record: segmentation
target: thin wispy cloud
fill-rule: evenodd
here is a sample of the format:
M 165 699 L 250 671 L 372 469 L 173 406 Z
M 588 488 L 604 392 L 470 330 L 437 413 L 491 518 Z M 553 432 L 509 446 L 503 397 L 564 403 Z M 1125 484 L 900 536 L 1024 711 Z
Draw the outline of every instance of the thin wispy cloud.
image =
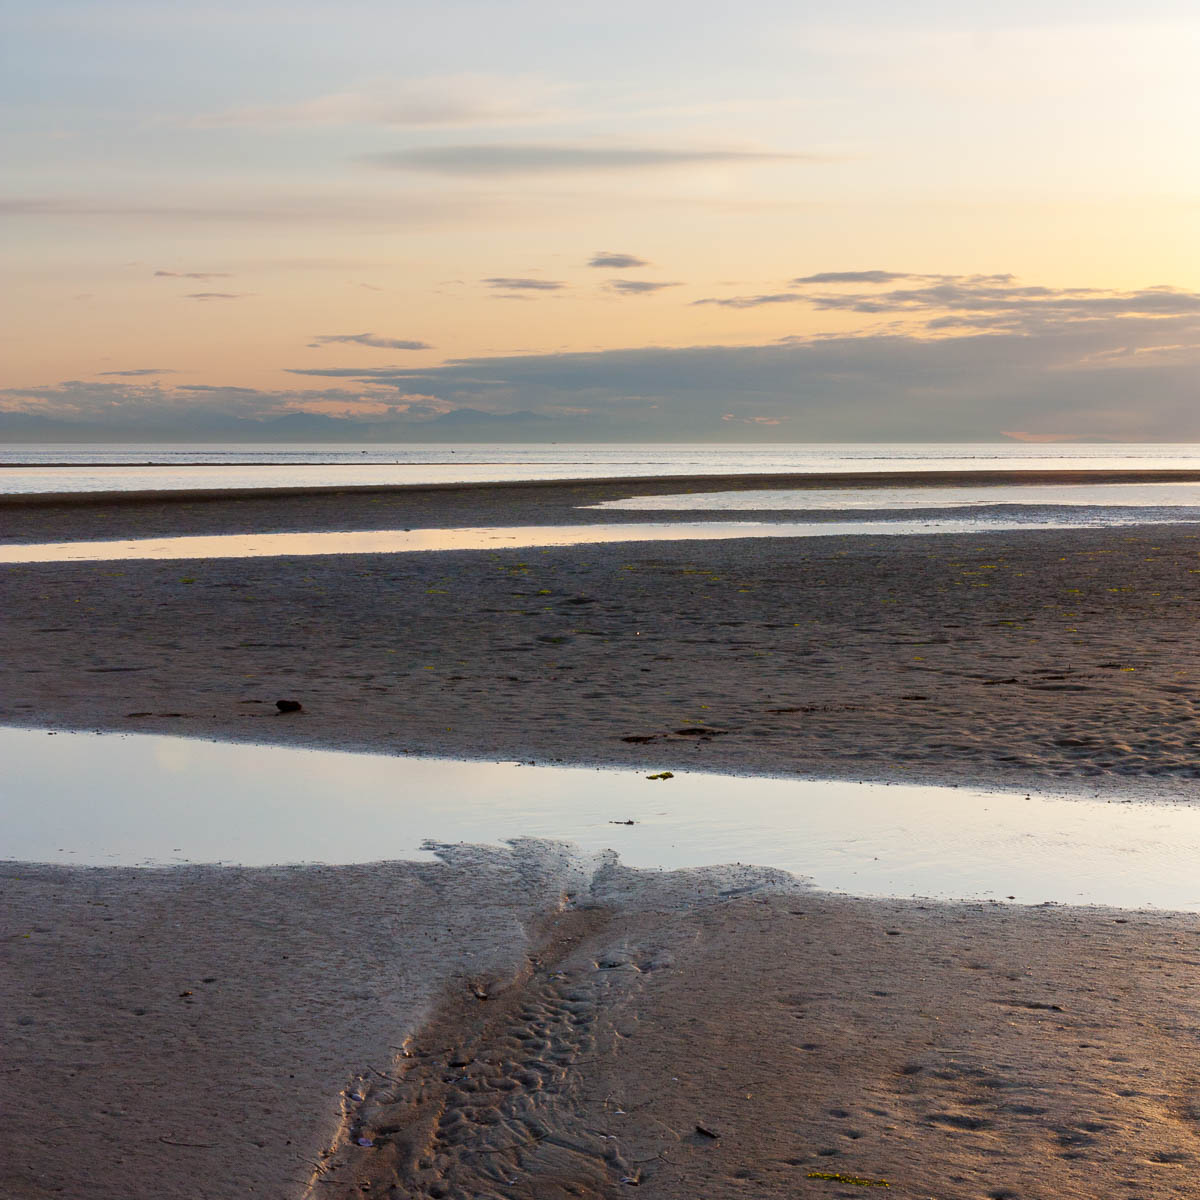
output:
M 713 165 L 732 166 L 777 163 L 816 163 L 833 161 L 823 156 L 751 150 L 569 144 L 516 143 L 484 143 L 423 147 L 366 156 L 363 161 L 380 168 L 456 176 L 506 176 L 605 171 L 633 171 Z
M 623 269 L 632 269 L 650 266 L 649 262 L 634 255 L 607 251 L 600 251 L 593 255 L 586 265 L 592 268 Z
M 1013 330 L 1038 328 L 1116 317 L 1162 319 L 1200 314 L 1200 293 L 1162 286 L 1130 291 L 1093 288 L 1063 288 L 1020 284 L 1012 274 L 944 275 L 921 275 L 880 272 L 839 272 L 807 277 L 793 282 L 808 285 L 858 285 L 836 291 L 802 291 L 702 298 L 692 304 L 747 309 L 778 305 L 804 305 L 818 311 L 840 311 L 868 316 L 885 315 L 915 319 L 929 333 L 959 329 Z M 918 286 L 878 290 L 878 285 L 899 280 L 914 281 Z
M 882 284 L 898 280 L 932 278 L 928 276 L 879 270 L 867 270 L 865 271 L 843 271 L 823 272 L 796 278 L 790 281 L 793 286 L 801 286 L 811 284 Z
M 118 377 L 133 378 L 177 374 L 175 370 L 167 368 L 141 368 L 137 369 L 117 370 L 102 371 L 97 374 L 101 377 Z
M 809 301 L 817 310 L 836 310 L 864 314 L 931 315 L 926 327 L 936 330 L 957 327 L 1018 329 L 1094 321 L 1112 317 L 1159 319 L 1200 314 L 1200 294 L 1173 288 L 1155 287 L 1131 291 L 1018 285 L 1010 276 L 952 276 L 922 287 L 894 289 L 880 293 L 834 293 L 809 296 Z
M 314 340 L 308 344 L 311 348 L 334 344 L 354 344 L 372 348 L 404 350 L 427 350 L 432 348 L 430 344 L 419 340 L 380 337 L 370 332 L 358 334 L 324 335 L 314 335 Z
M 180 272 L 164 270 L 156 270 L 153 276 L 157 278 L 171 278 L 203 281 L 213 279 L 232 278 L 232 274 L 225 272 L 204 272 L 198 271 Z
M 957 284 L 974 287 L 986 285 L 1006 286 L 1015 279 L 1011 274 L 959 276 L 936 274 L 866 270 L 862 271 L 834 271 L 818 273 L 791 279 L 789 287 L 803 288 L 819 285 L 833 286 L 844 285 L 873 287 L 901 281 L 921 282 L 943 286 Z M 830 297 L 815 297 L 809 292 L 778 292 L 726 297 L 711 297 L 693 301 L 694 305 L 712 305 L 737 309 L 744 309 L 791 304 L 810 304 L 818 308 L 853 307 L 858 304 L 867 305 L 875 303 L 878 296 L 876 292 L 860 293 L 854 291 L 845 294 L 837 293 Z M 864 308 L 859 311 L 875 311 Z
M 249 293 L 205 292 L 187 293 L 184 298 L 192 300 L 208 302 L 209 301 L 228 301 L 241 299 L 246 297 Z
M 652 294 L 661 290 L 679 286 L 678 282 L 630 280 L 617 278 L 610 280 L 607 286 L 609 290 L 625 295 L 643 295 Z
M 708 305 L 740 309 L 753 308 L 781 304 L 812 304 L 811 297 L 796 293 L 771 293 L 723 298 L 704 298 L 693 301 L 692 306 L 703 306 Z
M 222 397 L 231 396 L 238 396 L 249 397 L 266 394 L 259 389 L 228 385 L 190 384 L 180 384 L 176 390 L 181 392 L 198 393 Z
M 489 277 L 482 281 L 490 288 L 508 291 L 525 291 L 542 292 L 562 290 L 567 286 L 562 281 L 544 280 L 535 278 L 519 277 Z
M 189 123 L 200 128 L 241 127 L 334 127 L 358 125 L 377 125 L 401 128 L 473 127 L 534 124 L 555 118 L 558 89 L 536 78 L 461 74 L 413 80 L 377 80 L 358 86 L 286 103 L 246 105 L 196 117 Z

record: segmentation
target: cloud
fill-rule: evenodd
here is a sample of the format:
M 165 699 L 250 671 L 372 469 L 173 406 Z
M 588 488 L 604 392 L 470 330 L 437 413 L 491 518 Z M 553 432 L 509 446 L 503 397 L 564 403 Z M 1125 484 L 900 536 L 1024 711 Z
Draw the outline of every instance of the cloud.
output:
M 205 292 L 187 293 L 184 298 L 200 301 L 223 301 L 241 299 L 248 295 L 247 293 Z
M 384 409 L 400 411 L 411 406 L 411 399 L 400 396 L 393 388 L 382 394 L 373 389 L 333 387 L 313 390 L 268 390 L 225 385 L 183 384 L 168 387 L 156 382 L 120 382 L 68 380 L 52 386 L 0 390 L 0 415 L 6 418 L 3 428 L 19 428 L 18 420 L 58 422 L 61 427 L 86 429 L 93 432 L 140 431 L 164 437 L 231 428 L 241 422 L 245 431 L 252 432 L 257 423 L 289 420 L 300 414 L 338 411 L 344 415 L 376 412 L 382 403 Z M 444 402 L 433 396 L 425 400 L 437 411 L 444 410 Z
M 538 413 L 573 406 L 589 408 L 592 416 L 573 425 L 561 418 L 557 437 L 601 436 L 604 422 L 627 438 L 682 440 L 771 433 L 766 421 L 781 421 L 790 440 L 990 440 L 1016 429 L 1036 436 L 1078 430 L 1079 436 L 1152 440 L 1200 440 L 1200 407 L 1194 402 L 1200 365 L 1200 295 L 1171 291 L 1175 312 L 1148 316 L 1135 308 L 1144 291 L 1117 295 L 1119 311 L 1079 319 L 1072 311 L 1050 312 L 1012 328 L 960 329 L 931 336 L 924 328 L 789 338 L 757 346 L 655 347 L 594 352 L 463 359 L 424 371 L 343 368 L 313 373 L 344 384 L 350 380 L 437 395 L 476 410 L 503 412 L 518 406 Z
M 514 277 L 490 277 L 481 281 L 494 289 L 514 291 L 554 291 L 563 289 L 566 285 L 560 281 L 544 280 L 534 278 Z
M 273 390 L 127 379 L 69 381 L 50 387 L 0 390 L 1 429 L 48 436 L 55 430 L 128 437 L 276 436 L 302 438 L 373 436 L 403 440 L 640 440 L 967 441 L 1064 436 L 1133 440 L 1200 440 L 1196 382 L 1200 374 L 1200 293 L 1162 286 L 1132 290 L 1030 286 L 995 276 L 962 276 L 883 293 L 886 304 L 904 319 L 850 334 L 793 336 L 758 345 L 659 347 L 463 358 L 428 367 L 371 366 L 291 367 L 298 387 Z M 877 283 L 835 294 L 852 303 L 880 297 Z
M 327 335 L 314 335 L 314 340 L 309 346 L 321 346 L 331 344 L 356 344 L 373 348 L 407 350 L 425 350 L 433 348 L 428 343 L 421 341 L 378 337 L 372 333 L 363 333 L 359 334 Z
M 355 125 L 378 125 L 402 128 L 462 127 L 527 124 L 548 120 L 555 115 L 552 103 L 558 90 L 533 78 L 515 78 L 474 74 L 461 74 L 406 81 L 373 81 L 362 86 L 289 103 L 238 107 L 194 118 L 192 124 L 199 127 L 266 126 L 337 127 Z
M 926 276 L 915 276 L 905 273 L 900 273 L 881 270 L 824 272 L 791 279 L 791 286 L 801 286 L 811 284 L 842 284 L 846 283 L 863 284 L 881 284 L 901 279 L 930 278 Z
M 1006 286 L 1014 280 L 1012 274 L 962 276 L 904 273 L 876 270 L 863 271 L 824 272 L 791 279 L 789 287 L 806 287 L 817 285 L 847 285 L 874 286 L 902 280 L 929 282 L 930 289 L 958 284 L 966 288 L 977 288 L 989 285 Z M 706 298 L 692 302 L 697 305 L 713 305 L 738 309 L 754 308 L 779 304 L 804 303 L 819 308 L 845 308 L 863 312 L 886 311 L 880 305 L 887 302 L 887 297 L 874 292 L 863 293 L 852 292 L 844 294 L 838 293 L 829 296 L 814 297 L 809 293 L 774 293 L 718 298 Z M 897 291 L 887 295 L 898 296 L 903 293 Z
M 635 295 L 650 294 L 663 289 L 680 286 L 680 283 L 618 279 L 611 279 L 607 285 L 610 290 L 627 295 Z
M 267 394 L 258 389 L 226 385 L 186 384 L 177 385 L 175 390 L 181 392 L 200 393 L 223 397 L 254 397 Z
M 1048 326 L 1118 317 L 1167 318 L 1200 314 L 1200 294 L 1163 286 L 1130 291 L 1092 288 L 1061 288 L 1021 284 L 1010 274 L 956 276 L 899 274 L 883 272 L 833 272 L 792 281 L 798 283 L 866 284 L 870 290 L 844 290 L 833 292 L 800 291 L 699 299 L 692 304 L 744 309 L 776 305 L 803 304 L 819 311 L 839 311 L 867 315 L 888 315 L 912 319 L 928 334 L 966 329 L 1033 332 Z M 879 291 L 876 285 L 898 279 L 916 281 L 918 286 Z
M 748 165 L 785 162 L 816 162 L 831 161 L 820 156 L 743 150 L 524 143 L 483 143 L 479 144 L 423 147 L 366 156 L 364 161 L 383 168 L 458 176 L 500 176 L 617 170 L 640 170 L 713 165 Z
M 224 272 L 178 272 L 163 270 L 156 270 L 153 277 L 175 278 L 179 279 L 204 280 L 233 277 L 230 273 Z
M 649 262 L 630 254 L 605 251 L 600 251 L 593 255 L 587 265 L 593 268 L 624 269 L 630 269 L 650 266 Z
M 138 369 L 101 371 L 97 374 L 102 377 L 124 377 L 129 378 L 177 374 L 175 370 L 163 368 L 142 368 Z
M 723 298 L 704 298 L 691 302 L 695 306 L 711 305 L 741 309 L 759 307 L 778 304 L 811 303 L 810 298 L 802 294 L 790 293 L 774 293 Z
M 1165 318 L 1200 314 L 1200 294 L 1162 286 L 1129 291 L 1088 288 L 1061 288 L 1017 285 L 1011 276 L 950 276 L 920 287 L 895 289 L 878 294 L 840 293 L 809 296 L 809 301 L 816 309 L 922 317 L 932 313 L 925 325 L 931 330 L 961 327 L 1000 330 L 1035 330 L 1051 323 L 1058 325 L 1117 317 Z

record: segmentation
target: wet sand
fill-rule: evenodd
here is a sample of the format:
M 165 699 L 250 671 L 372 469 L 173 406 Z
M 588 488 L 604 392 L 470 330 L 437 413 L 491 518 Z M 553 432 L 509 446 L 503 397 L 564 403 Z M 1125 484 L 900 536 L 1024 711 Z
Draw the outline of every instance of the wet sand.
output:
M 858 901 L 805 892 L 777 874 L 638 874 L 529 846 L 510 854 L 458 850 L 444 863 L 257 871 L 205 868 L 144 872 L 5 867 L 0 1012 L 6 1050 L 0 1078 L 4 1195 L 182 1196 L 612 1197 L 852 1196 L 878 1189 L 909 1197 L 1174 1197 L 1194 1191 L 1200 1147 L 1200 1051 L 1194 983 L 1200 948 L 1195 917 L 1085 910 Z M 1200 596 L 1200 530 L 1144 529 L 941 538 L 864 538 L 365 558 L 7 567 L 0 575 L 0 721 L 414 752 L 1046 786 L 1186 798 L 1197 774 L 1195 605 Z M 205 524 L 185 529 L 188 503 L 4 509 L 5 537 L 62 539 L 67 528 L 103 535 L 229 531 L 250 516 L 229 500 L 205 505 Z M 483 507 L 499 524 L 524 519 L 506 491 L 471 489 L 447 524 Z M 320 499 L 345 527 L 360 527 L 372 497 Z M 272 715 L 281 696 L 303 700 L 303 714 Z
M 0 542 L 87 540 L 250 532 L 395 529 L 407 526 L 433 528 L 513 524 L 574 524 L 645 519 L 635 511 L 611 510 L 602 516 L 585 506 L 636 496 L 661 496 L 692 492 L 755 491 L 769 488 L 835 490 L 892 486 L 914 488 L 952 485 L 1174 483 L 1200 482 L 1200 472 L 1180 469 L 1122 470 L 1075 470 L 874 472 L 631 477 L 602 480 L 546 480 L 525 482 L 347 486 L 136 492 L 122 491 L 45 494 L 0 494 Z M 712 514 L 686 510 L 663 513 L 663 520 L 707 520 Z M 755 513 L 770 520 L 770 512 Z
M 98 1200 L 356 1196 L 488 1198 L 651 1197 L 853 1196 L 872 1185 L 906 1198 L 1176 1197 L 1192 1192 L 1198 1169 L 1200 932 L 1195 918 L 1113 911 L 859 901 L 808 892 L 784 877 L 754 870 L 637 874 L 610 863 L 577 864 L 550 845 L 504 851 L 453 848 L 441 864 L 384 864 L 354 868 L 83 870 L 21 866 L 0 869 L 5 918 L 1 950 L 0 1195 L 17 1198 L 87 1195 Z
M 1200 527 L 1187 525 L 935 536 L 860 536 L 274 559 L 12 565 L 0 571 L 0 722 L 91 729 L 137 730 L 405 753 L 863 778 L 1187 795 L 1200 773 L 1200 653 L 1192 631 L 1200 592 Z M 508 502 L 520 489 L 463 489 L 455 519 L 512 524 L 534 511 Z M 92 519 L 118 521 L 121 534 L 182 522 L 189 504 L 128 505 Z M 347 528 L 370 524 L 376 497 L 340 498 L 336 515 Z M 238 524 L 238 502 L 210 507 L 207 531 Z M 540 487 L 537 495 L 556 495 L 553 521 L 567 513 L 575 490 Z M 422 490 L 410 511 L 385 520 L 420 527 L 421 506 L 434 503 Z M 298 698 L 306 711 L 280 719 L 273 708 L 276 698 Z M 51 537 L 78 525 L 67 507 Z M 275 501 L 281 524 L 291 505 Z

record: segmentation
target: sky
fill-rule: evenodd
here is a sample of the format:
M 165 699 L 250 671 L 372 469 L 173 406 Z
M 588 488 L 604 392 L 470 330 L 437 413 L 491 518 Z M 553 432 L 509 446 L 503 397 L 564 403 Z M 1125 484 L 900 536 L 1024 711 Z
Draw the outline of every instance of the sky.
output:
M 823 441 L 1059 439 L 1200 440 L 1200 158 L 1192 150 L 1200 115 L 1200 12 L 1187 3 L 941 2 L 718 0 L 438 0 L 210 0 L 0 0 L 0 437 L 210 440 L 232 438 Z

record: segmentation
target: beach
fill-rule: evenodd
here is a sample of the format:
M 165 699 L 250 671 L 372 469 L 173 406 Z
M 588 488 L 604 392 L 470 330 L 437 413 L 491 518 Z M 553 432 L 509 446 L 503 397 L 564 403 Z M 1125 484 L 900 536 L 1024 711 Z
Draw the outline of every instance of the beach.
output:
M 879 779 L 905 779 L 1159 794 L 1190 787 L 1198 772 L 1195 685 L 1200 669 L 1191 628 L 1200 591 L 1200 530 L 1182 525 L 923 536 L 869 535 L 386 555 L 6 565 L 0 583 L 6 620 L 0 633 L 0 719 L 9 724 L 156 732 L 403 753 Z M 637 484 L 480 488 L 316 497 L 313 511 L 289 498 L 189 501 L 0 507 L 8 540 L 151 536 L 292 528 L 305 517 L 313 528 L 423 527 L 435 508 L 444 527 L 604 520 L 645 514 L 580 509 L 598 496 L 642 491 Z M 280 718 L 273 703 L 297 698 L 305 711 Z
M 564 846 L 521 844 L 506 850 L 445 849 L 441 861 L 352 867 L 128 869 L 5 868 L 3 1135 L 14 1151 L 0 1188 L 20 1197 L 69 1193 L 85 1177 L 94 1196 L 612 1196 L 849 1196 L 877 1189 L 906 1197 L 1179 1196 L 1194 1173 L 1197 1148 L 1196 917 L 1161 913 L 841 898 L 758 867 L 656 874 L 574 857 Z M 140 731 L 401 754 L 977 785 L 1187 804 L 1197 775 L 1195 604 L 1200 598 L 1200 529 L 1151 526 L 952 535 L 822 537 L 359 556 L 7 565 L 0 574 L 0 723 L 48 728 Z M 659 482 L 339 491 L 315 495 L 113 498 L 0 504 L 0 538 L 9 543 L 252 531 L 515 525 L 645 517 L 577 507 L 625 495 L 744 485 L 676 478 Z M 303 711 L 278 714 L 275 700 L 297 699 Z

